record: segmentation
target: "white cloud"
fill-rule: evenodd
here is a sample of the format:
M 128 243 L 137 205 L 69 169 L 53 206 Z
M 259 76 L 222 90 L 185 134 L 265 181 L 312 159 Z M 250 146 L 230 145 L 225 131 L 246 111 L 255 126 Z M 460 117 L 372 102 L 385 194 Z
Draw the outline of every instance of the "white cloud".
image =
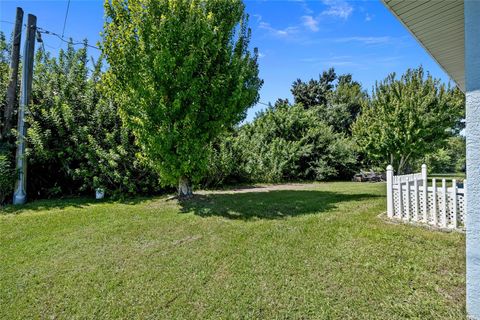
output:
M 350 4 L 343 0 L 322 0 L 323 4 L 328 7 L 322 12 L 322 15 L 326 15 L 343 19 L 348 19 L 352 13 L 354 9 L 353 8 Z
M 312 31 L 316 32 L 319 30 L 318 23 L 319 25 L 319 21 L 313 17 L 309 15 L 305 15 L 307 16 L 302 16 L 302 21 L 303 25 Z
M 302 7 L 305 13 L 310 15 L 311 14 L 315 13 L 314 12 L 308 5 L 306 0 L 293 0 L 299 3 Z
M 254 14 L 253 16 L 256 20 L 257 22 L 261 22 L 262 20 L 262 16 L 259 14 Z
M 375 15 L 372 15 L 368 13 L 366 13 L 365 17 L 365 21 L 368 22 L 372 20 L 374 16 Z
M 371 70 L 372 66 L 379 67 L 391 68 L 397 66 L 398 64 L 405 57 L 397 56 L 379 56 L 376 54 L 366 54 L 368 55 L 346 56 L 333 56 L 320 58 L 316 57 L 306 58 L 299 60 L 313 67 L 319 68 L 338 67 L 348 67 L 349 69 L 360 70 Z
M 288 27 L 284 29 L 277 29 L 272 27 L 269 23 L 265 22 L 260 22 L 259 24 L 259 28 L 266 30 L 275 36 L 282 37 L 287 37 L 291 35 L 296 34 L 298 31 L 298 27 Z
M 365 37 L 361 37 L 357 36 L 355 37 L 351 37 L 337 38 L 333 40 L 336 42 L 342 43 L 353 42 L 359 42 L 368 45 L 385 44 L 391 42 L 392 38 L 387 36 L 375 37 L 371 36 Z
M 351 56 L 332 56 L 334 57 L 322 58 L 313 57 L 311 58 L 306 58 L 299 60 L 302 62 L 307 63 L 314 66 L 329 67 L 352 66 L 356 66 L 360 65 L 356 62 L 355 62 L 353 57 Z

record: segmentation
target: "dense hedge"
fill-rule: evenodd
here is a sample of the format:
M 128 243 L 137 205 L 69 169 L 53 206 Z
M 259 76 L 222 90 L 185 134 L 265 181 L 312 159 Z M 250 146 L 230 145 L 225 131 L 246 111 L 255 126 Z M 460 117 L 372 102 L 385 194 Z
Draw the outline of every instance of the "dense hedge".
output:
M 259 114 L 253 122 L 244 125 L 234 131 L 231 135 L 220 140 L 212 149 L 209 173 L 204 181 L 205 185 L 218 185 L 223 183 L 246 182 L 275 182 L 299 180 L 304 180 L 349 179 L 355 170 L 357 161 L 355 146 L 352 141 L 343 134 L 334 132 L 331 126 L 319 119 L 318 108 L 313 108 L 306 110 L 300 105 L 291 106 L 287 105 L 278 108 L 271 108 Z
M 94 189 L 100 187 L 105 189 L 108 195 L 118 196 L 155 193 L 161 190 L 158 178 L 137 156 L 139 149 L 135 144 L 132 134 L 123 126 L 117 112 L 117 106 L 104 99 L 102 93 L 102 68 L 101 59 L 96 63 L 90 62 L 87 58 L 86 46 L 77 50 L 69 45 L 66 50 L 61 50 L 58 57 L 51 57 L 41 50 L 37 51 L 34 72 L 32 95 L 32 100 L 26 121 L 28 125 L 27 138 L 28 173 L 27 178 L 27 190 L 29 198 L 92 194 Z M 4 173 L 12 173 L 7 169 L 12 168 L 11 157 L 4 157 L 0 159 L 1 190 L 10 196 L 13 189 L 12 183 L 8 188 L 8 177 Z M 4 154 L 13 155 L 12 141 L 3 141 Z
M 285 180 L 320 180 L 349 177 L 354 169 L 356 162 L 356 155 L 354 146 L 348 138 L 342 133 L 334 132 L 332 127 L 321 119 L 321 107 L 315 107 L 306 109 L 301 105 L 285 105 L 280 107 L 270 109 L 258 115 L 252 123 L 244 125 L 238 132 L 236 139 L 240 162 L 238 167 L 243 175 L 249 180 L 254 181 L 277 182 Z

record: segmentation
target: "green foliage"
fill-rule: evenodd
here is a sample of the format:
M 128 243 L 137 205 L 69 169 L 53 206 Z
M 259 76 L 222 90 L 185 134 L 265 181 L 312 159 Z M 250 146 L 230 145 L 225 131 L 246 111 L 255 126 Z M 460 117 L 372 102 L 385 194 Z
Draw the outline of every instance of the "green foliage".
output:
M 321 115 L 322 119 L 332 126 L 336 132 L 342 132 L 350 136 L 351 134 L 351 127 L 357 118 L 363 105 L 368 102 L 368 96 L 359 83 L 353 80 L 351 74 L 339 76 L 335 89 L 330 95 L 325 108 L 321 109 Z
M 129 130 L 123 127 L 115 105 L 102 97 L 100 89 L 102 85 L 102 69 L 101 58 L 90 72 L 87 64 L 86 47 L 76 50 L 70 44 L 66 51 L 61 50 L 58 58 L 51 58 L 41 50 L 36 57 L 33 87 L 32 102 L 27 120 L 29 126 L 27 132 L 29 168 L 28 181 L 28 191 L 31 196 L 49 197 L 88 192 L 92 194 L 93 188 L 102 187 L 111 195 L 120 195 L 153 192 L 158 191 L 158 178 L 134 156 L 138 151 L 133 142 L 133 137 Z
M 14 171 L 11 166 L 12 161 L 9 156 L 2 153 L 0 153 L 0 205 L 4 204 L 7 199 L 13 194 L 14 175 Z
M 307 109 L 315 106 L 324 105 L 327 103 L 329 94 L 330 94 L 334 87 L 333 82 L 336 80 L 337 76 L 333 68 L 331 68 L 327 71 L 324 71 L 318 80 L 312 79 L 307 83 L 302 81 L 303 80 L 298 79 L 292 84 L 291 92 L 294 98 L 294 102 L 298 104 L 302 104 Z
M 1 205 L 8 201 L 13 193 L 14 185 L 14 180 L 13 145 L 10 140 L 0 134 L 0 205 Z M 4 109 L 5 111 L 7 88 L 9 83 L 10 69 L 9 63 L 10 57 L 10 53 L 9 46 L 5 38 L 4 33 L 0 31 L 0 132 L 5 124 Z
M 328 71 L 324 71 L 318 80 L 312 79 L 307 83 L 298 79 L 293 83 L 291 91 L 294 97 L 295 103 L 300 104 L 306 109 L 316 107 L 318 111 L 320 119 L 330 125 L 337 132 L 342 132 L 348 135 L 351 135 L 351 125 L 356 119 L 361 109 L 361 105 L 368 99 L 368 96 L 359 83 L 353 80 L 351 74 L 337 75 L 332 67 Z M 279 106 L 285 104 L 289 104 L 288 100 L 279 99 L 274 105 Z
M 427 154 L 434 152 L 444 143 L 445 139 L 453 135 L 456 131 L 459 121 L 464 116 L 464 95 L 456 88 L 447 87 L 424 72 L 422 67 L 408 71 L 399 79 L 396 79 L 395 74 L 391 74 L 383 81 L 376 85 L 371 101 L 362 108 L 362 112 L 353 126 L 353 133 L 361 149 L 370 164 L 384 166 L 391 163 L 399 173 L 406 171 L 416 160 L 421 159 Z
M 183 177 L 207 187 L 238 182 L 278 182 L 288 180 L 317 180 L 349 178 L 359 167 L 357 152 L 360 147 L 365 165 L 383 168 L 390 162 L 397 166 L 397 171 L 418 170 L 421 163 L 427 163 L 431 172 L 457 172 L 465 170 L 465 140 L 461 137 L 464 97 L 460 91 L 441 85 L 439 80 L 424 75 L 422 68 L 411 70 L 397 80 L 393 74 L 377 85 L 371 99 L 350 74 L 337 76 L 333 68 L 324 72 L 318 80 L 297 81 L 291 86 L 295 104 L 279 99 L 272 107 L 258 114 L 252 123 L 234 127 L 245 115 L 246 109 L 258 100 L 258 90 L 262 83 L 258 78 L 257 54 L 247 51 L 250 35 L 243 5 L 238 0 L 154 1 L 114 1 L 106 3 L 107 15 L 104 50 L 109 60 L 109 71 L 104 75 L 103 57 L 89 69 L 86 47 L 76 50 L 71 45 L 55 59 L 40 50 L 36 57 L 32 101 L 27 119 L 28 191 L 30 197 L 50 197 L 91 192 L 97 187 L 105 188 L 110 195 L 131 195 L 159 191 L 159 173 L 165 185 L 174 185 Z M 13 141 L 3 141 L 0 146 L 3 155 L 0 160 L 0 202 L 13 191 Z M 3 115 L 9 68 L 9 46 L 0 32 L 0 119 Z M 356 144 L 351 139 L 353 122 L 353 132 Z
M 240 151 L 238 147 L 238 141 L 236 138 L 236 133 L 228 134 L 221 137 L 211 145 L 209 153 L 208 168 L 207 173 L 201 183 L 203 186 L 214 187 L 229 183 L 233 183 L 241 181 L 246 177 L 242 177 L 240 165 Z
M 9 80 L 10 69 L 9 64 L 9 54 L 8 45 L 6 41 L 4 33 L 0 31 L 0 132 L 4 124 L 4 111 L 6 103 L 6 97 Z
M 351 132 L 350 128 L 368 97 L 358 82 L 352 80 L 351 74 L 337 76 L 333 69 L 324 72 L 319 80 L 310 80 L 307 84 L 298 79 L 292 86 L 292 92 L 297 103 L 293 107 L 287 99 L 279 99 L 267 110 L 258 114 L 253 122 L 239 127 L 221 143 L 215 145 L 209 167 L 209 175 L 212 179 L 204 179 L 208 185 L 211 181 L 225 182 L 249 181 L 278 182 L 288 180 L 304 180 L 349 179 L 358 168 L 356 147 L 350 138 Z
M 244 118 L 248 107 L 252 106 L 258 99 L 258 91 L 263 82 L 258 78 L 257 51 L 249 52 L 250 31 L 242 0 L 182 0 L 176 1 L 158 0 L 132 1 L 105 1 L 106 18 L 103 49 L 110 67 L 107 73 L 109 92 L 118 104 L 122 118 L 134 134 L 144 156 L 160 175 L 164 184 L 174 185 L 185 178 L 197 183 L 208 171 L 209 145 L 221 134 Z
M 455 136 L 447 139 L 440 148 L 426 155 L 422 162 L 427 164 L 430 172 L 435 173 L 454 173 L 465 172 L 466 166 L 466 142 L 464 136 Z M 420 167 L 420 163 L 419 161 L 415 167 Z
M 271 108 L 257 115 L 256 119 L 250 124 L 243 125 L 234 139 L 235 143 L 233 149 L 237 155 L 237 174 L 250 181 L 276 182 L 287 180 L 322 180 L 348 176 L 356 162 L 355 151 L 351 142 L 342 134 L 334 132 L 331 127 L 319 118 L 319 107 L 315 107 L 305 110 L 302 105 L 291 106 L 285 105 L 278 108 Z

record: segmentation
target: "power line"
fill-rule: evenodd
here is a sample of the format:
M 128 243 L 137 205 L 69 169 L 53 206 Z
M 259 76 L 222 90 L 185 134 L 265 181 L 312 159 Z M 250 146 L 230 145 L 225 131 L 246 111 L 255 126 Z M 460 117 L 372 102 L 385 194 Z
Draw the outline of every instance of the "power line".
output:
M 58 38 L 62 41 L 68 43 L 72 45 L 85 45 L 85 43 L 84 42 L 74 41 L 72 39 L 70 40 L 65 40 L 64 37 L 63 37 L 56 33 L 51 31 L 46 30 L 40 27 L 37 27 L 40 33 L 44 33 L 44 34 L 56 36 Z M 90 45 L 87 42 L 86 46 L 94 49 L 101 50 L 100 48 L 96 46 Z
M 37 28 L 38 32 L 49 35 L 52 35 L 58 37 L 61 41 L 72 44 L 73 45 L 85 45 L 85 43 L 83 42 L 71 40 L 66 40 L 63 35 L 61 37 L 60 35 L 56 33 L 37 26 Z M 87 44 L 87 46 L 94 49 L 101 50 L 99 47 Z M 8 23 L 10 24 L 14 24 L 13 22 L 4 20 L 0 20 L 0 22 Z M 28 27 L 27 24 L 24 24 L 25 27 Z M 52 48 L 54 47 L 50 46 L 48 46 Z M 65 30 L 65 25 L 64 28 Z
M 25 30 L 22 30 L 22 32 L 13 37 L 14 38 L 10 40 L 12 43 L 15 42 L 15 41 L 17 37 L 21 37 L 22 33 L 23 34 Z M 0 20 L 0 22 L 6 23 L 14 25 L 16 24 L 10 21 L 2 20 Z M 23 24 L 24 27 L 27 27 L 27 24 Z
M 260 101 L 256 103 L 269 107 L 272 105 L 270 104 L 269 104 L 262 102 L 260 102 Z
M 64 37 L 64 33 L 66 25 L 66 23 L 68 15 L 70 3 L 70 0 L 68 0 L 68 2 L 65 16 L 63 28 L 62 33 L 62 38 Z

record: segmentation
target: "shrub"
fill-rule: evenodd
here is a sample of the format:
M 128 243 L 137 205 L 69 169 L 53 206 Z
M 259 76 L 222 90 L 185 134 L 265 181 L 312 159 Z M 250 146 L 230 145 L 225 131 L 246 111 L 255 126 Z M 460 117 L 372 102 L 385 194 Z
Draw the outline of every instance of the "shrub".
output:
M 14 170 L 12 169 L 11 162 L 8 156 L 0 153 L 0 205 L 4 204 L 9 197 L 13 192 L 14 178 Z
M 461 136 L 455 136 L 443 141 L 439 149 L 425 155 L 425 156 L 421 161 L 417 161 L 415 164 L 414 170 L 420 170 L 421 163 L 426 163 L 431 173 L 452 173 L 465 172 L 466 162 L 466 144 L 465 137 Z
M 350 177 L 355 169 L 356 161 L 356 154 L 353 143 L 341 133 L 335 133 L 331 127 L 319 118 L 318 106 L 305 110 L 302 105 L 283 105 L 258 114 L 254 121 L 241 127 L 235 140 L 233 149 L 236 153 L 238 175 L 250 181 L 279 182 L 285 180 L 323 180 L 337 178 Z
M 89 71 L 85 48 L 75 50 L 70 44 L 66 51 L 61 50 L 57 58 L 51 58 L 42 51 L 38 51 L 34 76 L 32 102 L 27 120 L 29 125 L 27 133 L 29 170 L 27 188 L 30 197 L 53 197 L 84 193 L 93 194 L 94 189 L 100 187 L 106 190 L 107 194 L 116 196 L 154 193 L 160 190 L 158 178 L 136 155 L 140 151 L 130 131 L 123 126 L 117 111 L 117 106 L 104 98 L 102 88 L 102 63 L 95 63 L 93 71 Z
M 216 142 L 212 143 L 209 154 L 208 169 L 207 173 L 201 184 L 207 187 L 215 187 L 224 184 L 229 184 L 241 182 L 244 178 L 241 174 L 239 168 L 239 155 L 236 133 L 234 132 L 219 138 Z

